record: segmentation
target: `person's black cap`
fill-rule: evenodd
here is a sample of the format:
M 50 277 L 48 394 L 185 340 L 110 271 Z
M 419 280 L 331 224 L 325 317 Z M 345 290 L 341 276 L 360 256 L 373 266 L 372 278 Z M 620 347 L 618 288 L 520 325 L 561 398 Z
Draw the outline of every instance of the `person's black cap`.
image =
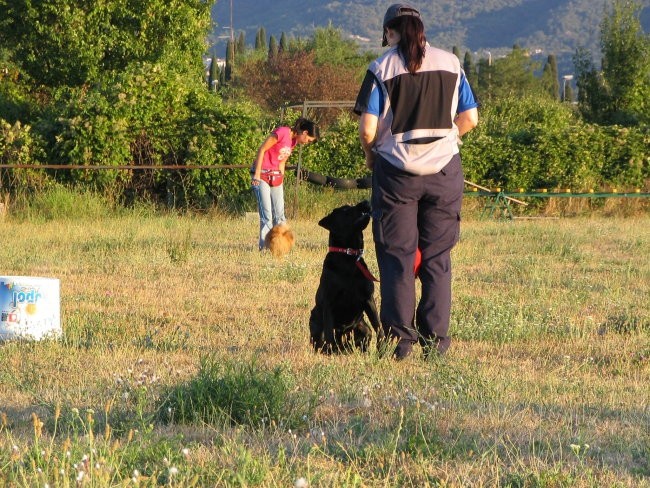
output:
M 412 16 L 420 18 L 420 14 L 418 10 L 414 7 L 408 4 L 402 3 L 398 3 L 396 4 L 392 4 L 387 10 L 384 17 L 383 26 L 383 31 L 382 46 L 387 46 L 388 42 L 385 33 L 385 29 L 388 23 L 397 18 L 403 16 Z

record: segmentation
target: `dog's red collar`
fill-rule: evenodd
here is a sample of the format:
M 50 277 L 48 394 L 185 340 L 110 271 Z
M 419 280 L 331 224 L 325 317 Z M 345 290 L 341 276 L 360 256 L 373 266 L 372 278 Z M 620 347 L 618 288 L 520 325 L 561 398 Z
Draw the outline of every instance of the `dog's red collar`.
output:
M 370 271 L 365 263 L 362 259 L 364 253 L 364 249 L 359 249 L 345 248 L 329 246 L 328 249 L 331 252 L 338 252 L 353 256 L 358 256 L 355 263 L 356 265 L 362 273 L 368 280 L 378 282 L 379 280 L 375 278 Z
M 343 253 L 347 255 L 358 256 L 363 256 L 364 252 L 364 249 L 355 249 L 349 248 L 335 247 L 331 246 L 327 249 L 331 252 L 338 252 Z

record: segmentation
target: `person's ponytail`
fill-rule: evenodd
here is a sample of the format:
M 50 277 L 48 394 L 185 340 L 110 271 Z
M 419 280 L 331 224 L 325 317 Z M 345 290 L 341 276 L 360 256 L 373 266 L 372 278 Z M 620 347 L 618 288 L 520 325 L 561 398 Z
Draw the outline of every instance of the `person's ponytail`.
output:
M 425 54 L 426 38 L 424 32 L 424 27 L 420 18 L 413 16 L 403 16 L 395 19 L 386 26 L 391 28 L 400 34 L 400 40 L 398 44 L 398 48 L 404 60 L 407 69 L 411 74 L 415 74 L 421 67 Z

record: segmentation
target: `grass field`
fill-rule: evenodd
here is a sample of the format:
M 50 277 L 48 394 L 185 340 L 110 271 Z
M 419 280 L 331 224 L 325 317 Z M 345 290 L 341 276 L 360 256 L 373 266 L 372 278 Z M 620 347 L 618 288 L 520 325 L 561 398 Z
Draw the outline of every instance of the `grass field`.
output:
M 454 255 L 453 345 L 447 356 L 425 361 L 418 352 L 400 364 L 376 354 L 324 357 L 312 354 L 308 342 L 308 321 L 328 240 L 314 218 L 293 220 L 298 246 L 280 262 L 256 250 L 256 220 L 218 215 L 192 216 L 129 213 L 72 219 L 1 220 L 0 274 L 60 278 L 63 337 L 59 341 L 9 342 L 0 345 L 0 486 L 172 486 L 349 487 L 463 486 L 566 487 L 650 486 L 650 216 L 498 222 L 467 219 Z M 372 271 L 378 273 L 369 229 L 366 257 Z

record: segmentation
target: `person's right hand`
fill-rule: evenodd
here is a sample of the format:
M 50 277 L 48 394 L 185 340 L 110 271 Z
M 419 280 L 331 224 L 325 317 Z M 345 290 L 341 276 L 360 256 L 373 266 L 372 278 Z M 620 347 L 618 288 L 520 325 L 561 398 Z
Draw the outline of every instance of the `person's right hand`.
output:
M 370 153 L 372 154 L 367 154 L 366 157 L 365 161 L 366 166 L 369 170 L 373 170 L 375 157 L 374 153 Z
M 260 179 L 258 178 L 253 177 L 251 181 L 251 187 L 255 187 L 259 186 L 260 182 Z

